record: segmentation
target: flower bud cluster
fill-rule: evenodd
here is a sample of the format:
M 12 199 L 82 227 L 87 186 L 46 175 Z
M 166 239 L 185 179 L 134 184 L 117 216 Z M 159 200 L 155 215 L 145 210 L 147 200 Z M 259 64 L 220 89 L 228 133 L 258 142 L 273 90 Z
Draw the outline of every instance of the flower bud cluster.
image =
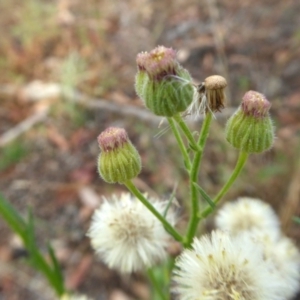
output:
M 299 252 L 291 240 L 282 234 L 278 218 L 270 206 L 258 199 L 242 198 L 236 202 L 225 205 L 216 218 L 217 231 L 199 238 L 195 237 L 191 246 L 191 235 L 181 236 L 176 230 L 173 236 L 186 247 L 175 262 L 174 281 L 174 290 L 181 300 L 202 300 L 227 299 L 262 300 L 270 299 L 275 300 L 289 299 L 297 292 L 300 275 Z M 170 237 L 165 228 L 171 233 L 176 221 L 175 212 L 169 208 L 169 204 L 143 196 L 133 189 L 130 181 L 141 172 L 141 160 L 137 151 L 130 141 L 125 130 L 121 128 L 109 127 L 97 137 L 101 152 L 98 159 L 98 168 L 100 176 L 108 183 L 124 183 L 142 202 L 128 194 L 124 194 L 106 199 L 94 213 L 88 235 L 94 250 L 107 265 L 123 273 L 141 271 L 162 262 L 166 259 Z M 148 109 L 158 116 L 174 117 L 183 112 L 212 113 L 224 109 L 226 79 L 218 75 L 209 76 L 195 89 L 190 74 L 176 61 L 176 53 L 173 49 L 160 46 L 149 52 L 143 52 L 137 55 L 137 72 L 135 84 L 136 91 Z M 250 153 L 260 153 L 271 148 L 274 138 L 274 130 L 269 114 L 271 105 L 264 95 L 255 91 L 250 91 L 245 94 L 238 110 L 226 123 L 226 139 L 233 146 L 243 152 Z

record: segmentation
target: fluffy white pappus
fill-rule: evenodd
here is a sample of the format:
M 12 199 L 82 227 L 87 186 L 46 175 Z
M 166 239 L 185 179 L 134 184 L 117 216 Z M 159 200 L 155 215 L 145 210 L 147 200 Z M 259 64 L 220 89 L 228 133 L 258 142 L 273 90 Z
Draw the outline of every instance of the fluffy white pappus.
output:
M 237 234 L 243 231 L 259 230 L 268 232 L 271 231 L 276 235 L 280 235 L 280 223 L 278 218 L 276 214 L 270 205 L 258 199 L 245 197 L 241 197 L 236 201 L 227 203 L 219 210 L 215 220 L 216 225 L 219 229 L 230 232 L 232 234 Z
M 123 273 L 130 273 L 136 271 L 143 270 L 165 259 L 167 254 L 166 249 L 170 241 L 170 236 L 165 230 L 161 223 L 138 199 L 131 197 L 129 193 L 118 196 L 113 195 L 109 200 L 104 199 L 103 204 L 94 213 L 88 235 L 90 237 L 92 246 L 96 252 L 109 267 L 118 270 Z M 151 199 L 151 204 L 155 207 L 157 211 L 163 214 L 167 204 L 166 202 L 162 202 Z M 173 210 L 169 208 L 166 218 L 173 226 L 175 223 L 175 214 Z
M 291 239 L 287 237 L 282 235 L 278 237 L 267 234 L 258 230 L 248 233 L 256 244 L 261 244 L 263 248 L 263 256 L 264 260 L 269 262 L 270 270 L 272 272 L 277 272 L 280 279 L 283 285 L 283 290 L 282 299 L 290 299 L 295 296 L 300 289 L 299 283 L 300 281 L 300 253 L 298 249 Z
M 270 268 L 269 263 L 263 260 L 262 251 L 261 247 L 257 247 L 249 237 L 245 235 L 232 236 L 227 233 L 220 231 L 215 231 L 210 235 L 205 235 L 199 239 L 195 238 L 191 249 L 185 249 L 176 261 L 174 272 L 174 291 L 180 300 L 241 300 L 283 300 L 280 294 L 282 291 L 282 287 L 277 275 L 270 272 Z
M 187 115 L 192 117 L 193 119 L 197 119 L 202 115 L 204 114 L 207 108 L 209 108 L 207 103 L 207 99 L 205 94 L 199 92 L 197 87 L 195 86 L 193 86 L 193 99 L 191 103 L 187 109 L 186 112 Z

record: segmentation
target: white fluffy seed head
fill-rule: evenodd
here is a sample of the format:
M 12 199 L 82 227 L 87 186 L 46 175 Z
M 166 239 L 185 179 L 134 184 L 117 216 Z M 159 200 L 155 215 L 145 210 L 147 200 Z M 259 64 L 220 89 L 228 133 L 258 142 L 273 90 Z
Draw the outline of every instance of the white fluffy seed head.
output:
M 263 247 L 263 256 L 264 260 L 268 262 L 270 267 L 270 271 L 274 273 L 278 273 L 278 277 L 279 277 L 283 285 L 283 290 L 282 299 L 291 299 L 300 289 L 299 283 L 300 281 L 300 255 L 299 251 L 291 239 L 287 237 L 282 235 L 278 237 L 258 230 L 256 231 L 249 232 L 249 235 L 255 243 Z
M 259 230 L 268 232 L 272 231 L 274 235 L 279 235 L 280 231 L 280 223 L 278 218 L 276 214 L 270 205 L 258 199 L 251 198 L 243 197 L 233 202 L 227 203 L 220 209 L 217 215 L 215 220 L 217 228 L 222 229 L 220 230 L 228 231 L 232 234 L 237 234 L 243 231 Z
M 220 231 L 216 231 L 209 235 L 204 236 L 199 239 L 195 238 L 191 249 L 186 249 L 177 259 L 174 272 L 174 292 L 178 295 L 180 300 L 239 300 L 283 300 L 279 294 L 282 290 L 282 286 L 277 276 L 270 271 L 269 263 L 263 260 L 262 252 L 262 248 L 256 246 L 250 238 L 243 234 L 233 237 L 226 233 Z
M 96 252 L 109 267 L 113 268 L 125 273 L 142 270 L 155 264 L 166 258 L 166 248 L 170 240 L 170 236 L 165 230 L 159 220 L 139 201 L 126 193 L 119 197 L 115 196 L 108 200 L 105 199 L 100 208 L 94 213 L 88 235 L 90 237 L 92 246 Z M 152 205 L 163 215 L 166 206 L 166 202 L 159 202 L 155 200 L 151 200 Z M 171 224 L 175 224 L 175 216 L 174 211 L 170 209 L 167 215 L 167 219 Z

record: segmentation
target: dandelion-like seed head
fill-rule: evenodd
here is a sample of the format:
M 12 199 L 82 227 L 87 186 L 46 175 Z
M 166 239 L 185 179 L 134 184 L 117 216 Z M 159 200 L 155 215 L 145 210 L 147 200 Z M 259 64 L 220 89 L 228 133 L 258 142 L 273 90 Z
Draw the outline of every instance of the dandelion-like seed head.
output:
M 271 104 L 264 95 L 258 92 L 251 90 L 244 94 L 243 100 L 241 106 L 243 112 L 247 115 L 259 118 L 265 117 L 268 113 L 271 106 Z
M 256 231 L 249 233 L 255 244 L 262 246 L 263 250 L 263 256 L 264 260 L 268 262 L 270 267 L 270 272 L 277 273 L 280 280 L 283 285 L 282 299 L 291 299 L 300 289 L 299 285 L 300 277 L 300 252 L 291 239 L 287 237 L 282 235 L 278 236 L 271 235 L 260 230 L 256 230 Z
M 277 236 L 280 232 L 280 225 L 279 220 L 276 214 L 270 205 L 258 199 L 245 197 L 241 197 L 236 201 L 225 204 L 219 211 L 216 217 L 216 225 L 220 230 L 228 231 L 232 234 L 237 234 L 243 231 L 262 230 L 260 231 L 273 232 Z
M 140 202 L 136 198 L 132 198 L 129 194 L 123 194 L 119 197 L 115 196 L 108 200 L 105 200 L 101 206 L 94 214 L 88 234 L 91 240 L 91 243 L 94 249 L 108 266 L 124 273 L 128 273 L 141 270 L 165 259 L 166 257 L 166 248 L 170 240 L 170 237 L 156 217 Z M 167 203 L 151 200 L 153 205 L 162 215 Z M 173 210 L 169 210 L 167 218 L 171 224 L 175 224 L 175 215 Z
M 115 216 L 110 225 L 112 229 L 113 238 L 122 241 L 130 246 L 135 246 L 139 241 L 143 237 L 152 241 L 153 237 L 153 233 L 152 226 L 149 226 L 149 224 L 143 220 L 143 216 L 139 214 L 139 210 L 128 209 L 124 208 L 124 211 Z
M 262 252 L 261 248 L 256 246 L 251 239 L 243 235 L 232 237 L 228 234 L 220 231 L 216 231 L 209 235 L 204 236 L 199 239 L 195 238 L 191 249 L 184 250 L 177 260 L 174 275 L 174 281 L 175 283 L 174 292 L 178 294 L 180 300 L 217 300 L 232 299 L 255 300 L 269 300 L 282 299 L 278 294 L 282 287 L 277 281 L 277 277 L 270 272 L 268 263 L 262 259 Z

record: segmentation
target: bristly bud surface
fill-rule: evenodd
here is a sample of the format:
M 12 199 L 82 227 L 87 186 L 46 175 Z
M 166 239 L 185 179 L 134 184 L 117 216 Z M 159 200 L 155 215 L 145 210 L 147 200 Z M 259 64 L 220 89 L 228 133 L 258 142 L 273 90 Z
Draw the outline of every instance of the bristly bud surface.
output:
M 256 92 L 251 90 L 246 93 L 243 98 L 243 101 L 241 106 L 244 113 L 250 116 L 261 118 L 265 117 L 268 113 L 271 106 L 270 102 L 269 102 L 263 94 Z
M 125 129 L 121 128 L 109 127 L 99 135 L 97 139 L 101 150 L 107 152 L 107 151 L 111 151 L 118 148 L 123 146 L 123 145 L 129 141 L 129 139 Z
M 226 127 L 226 138 L 229 143 L 238 149 L 248 153 L 261 153 L 271 148 L 274 140 L 274 130 L 271 119 L 269 115 L 270 103 L 263 94 L 254 91 L 250 91 L 245 94 L 241 105 L 237 111 L 228 121 Z
M 135 178 L 139 174 L 141 170 L 141 162 L 140 157 L 137 151 L 130 141 L 126 132 L 123 128 L 109 127 L 99 135 L 97 139 L 101 150 L 98 160 L 98 169 L 99 173 L 103 180 L 110 183 L 117 183 L 115 182 L 123 183 L 128 180 Z
M 171 117 L 180 112 L 185 111 L 191 102 L 193 97 L 193 88 L 191 82 L 192 79 L 188 71 L 181 67 L 176 58 L 176 52 L 171 48 L 167 48 L 163 46 L 159 46 L 149 53 L 145 52 L 138 54 L 136 59 L 138 70 L 136 77 L 135 88 L 138 95 L 144 102 L 146 107 L 155 114 L 161 116 Z
M 154 80 L 161 80 L 167 75 L 176 75 L 176 69 L 178 65 L 176 58 L 176 51 L 171 48 L 167 48 L 163 46 L 159 46 L 153 50 L 149 53 L 145 52 L 139 53 L 136 60 L 137 64 L 139 70 L 146 71 L 149 77 Z

